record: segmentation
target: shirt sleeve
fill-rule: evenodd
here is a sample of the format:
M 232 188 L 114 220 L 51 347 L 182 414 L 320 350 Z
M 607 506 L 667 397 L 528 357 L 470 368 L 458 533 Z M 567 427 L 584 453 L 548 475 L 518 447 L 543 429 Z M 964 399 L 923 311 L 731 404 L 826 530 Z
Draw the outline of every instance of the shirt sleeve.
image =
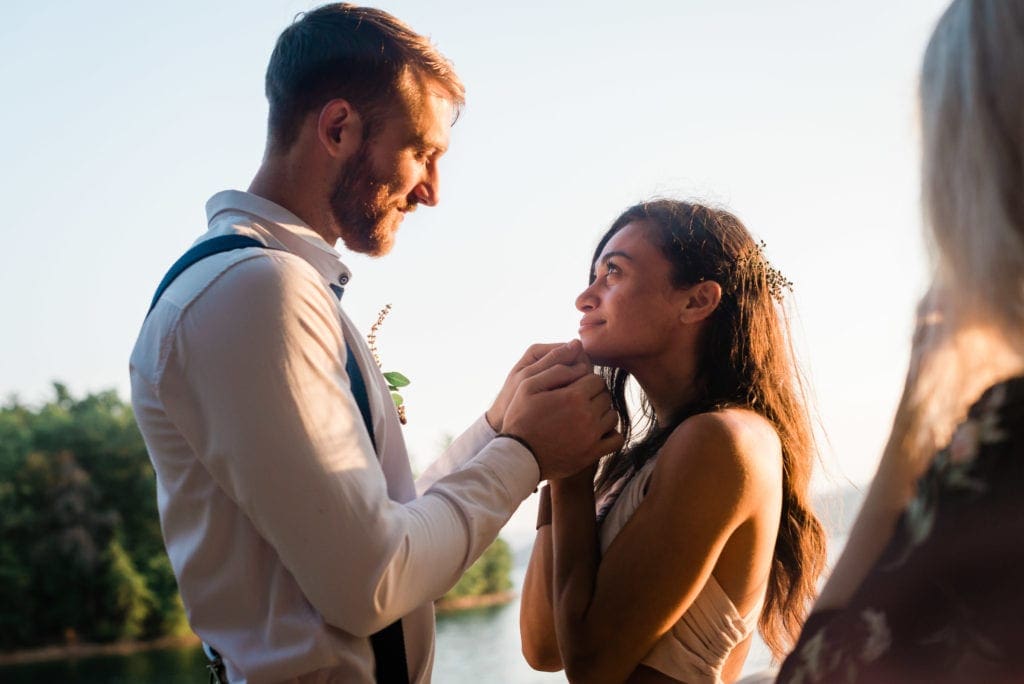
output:
M 533 457 L 520 444 L 476 428 L 451 457 L 446 477 L 434 477 L 423 496 L 403 505 L 388 499 L 386 482 L 355 403 L 345 369 L 346 350 L 337 306 L 313 269 L 300 259 L 285 253 L 262 254 L 229 267 L 180 314 L 157 389 L 169 415 L 217 483 L 276 552 L 309 601 L 329 623 L 355 635 L 367 636 L 445 592 L 484 550 L 517 507 L 536 486 L 540 475 Z
M 443 477 L 462 468 L 490 442 L 496 435 L 483 414 L 464 432 L 450 444 L 443 454 L 434 461 L 421 475 L 416 481 L 416 490 L 418 495 L 422 495 L 436 482 Z

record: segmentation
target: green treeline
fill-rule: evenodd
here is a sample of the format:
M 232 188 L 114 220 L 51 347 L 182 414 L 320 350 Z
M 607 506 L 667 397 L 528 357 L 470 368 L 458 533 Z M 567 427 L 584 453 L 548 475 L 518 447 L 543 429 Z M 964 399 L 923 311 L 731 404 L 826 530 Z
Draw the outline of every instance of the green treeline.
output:
M 475 563 L 468 568 L 458 583 L 444 596 L 445 600 L 467 597 L 501 593 L 511 590 L 512 584 L 510 577 L 512 565 L 512 555 L 511 550 L 507 542 L 499 537 L 488 548 Z
M 78 640 L 96 642 L 185 634 L 189 630 L 160 532 L 155 499 L 155 476 L 130 408 L 112 390 L 75 399 L 62 384 L 55 384 L 55 398 L 33 410 L 14 400 L 0 408 L 0 650 Z
M 97 642 L 185 635 L 190 631 L 162 541 L 156 505 L 155 476 L 130 407 L 111 390 L 75 399 L 62 384 L 54 384 L 55 397 L 41 407 L 31 408 L 13 399 L 0 408 L 0 651 L 75 641 Z M 468 571 L 446 598 L 492 593 L 510 589 L 511 554 L 506 543 L 499 539 Z

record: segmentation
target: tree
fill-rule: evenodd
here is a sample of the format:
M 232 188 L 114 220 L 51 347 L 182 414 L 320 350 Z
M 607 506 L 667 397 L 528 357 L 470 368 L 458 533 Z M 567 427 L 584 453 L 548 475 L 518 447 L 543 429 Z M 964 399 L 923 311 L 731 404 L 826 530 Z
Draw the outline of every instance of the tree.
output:
M 466 571 L 455 586 L 444 596 L 444 600 L 501 593 L 509 591 L 512 587 L 510 576 L 512 561 L 511 548 L 500 536 L 488 548 Z
M 54 398 L 35 410 L 12 398 L 0 410 L 0 648 L 35 646 L 75 638 L 102 641 L 183 633 L 187 626 L 172 573 L 164 551 L 155 502 L 155 476 L 130 408 L 111 391 L 75 398 L 63 384 L 54 383 Z
M 97 595 L 103 599 L 97 609 L 96 622 L 93 632 L 102 641 L 108 641 L 137 638 L 143 635 L 147 618 L 157 605 L 156 598 L 147 585 L 146 580 L 136 568 L 131 558 L 117 540 L 113 538 L 106 552 L 103 565 L 103 575 L 99 578 Z

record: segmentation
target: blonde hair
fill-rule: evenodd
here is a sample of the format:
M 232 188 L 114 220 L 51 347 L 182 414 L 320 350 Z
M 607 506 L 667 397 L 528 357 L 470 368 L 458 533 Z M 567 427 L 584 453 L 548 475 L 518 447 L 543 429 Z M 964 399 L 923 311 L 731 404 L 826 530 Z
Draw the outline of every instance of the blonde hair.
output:
M 911 373 L 915 380 L 907 398 L 916 420 L 912 454 L 922 457 L 947 439 L 968 406 L 986 386 L 1021 370 L 1021 333 L 1024 329 L 1024 3 L 1020 0 L 955 0 L 942 16 L 925 52 L 920 82 L 923 216 L 934 269 L 932 284 L 919 309 L 917 349 L 926 351 L 912 361 Z

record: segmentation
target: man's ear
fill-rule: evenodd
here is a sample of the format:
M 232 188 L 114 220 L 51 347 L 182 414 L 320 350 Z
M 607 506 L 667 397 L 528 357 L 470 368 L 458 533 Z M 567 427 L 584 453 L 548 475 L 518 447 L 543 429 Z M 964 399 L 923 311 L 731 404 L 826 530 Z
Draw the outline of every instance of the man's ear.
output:
M 684 305 L 679 318 L 685 323 L 695 323 L 709 318 L 721 302 L 722 290 L 720 284 L 712 280 L 705 280 L 687 289 L 684 295 Z
M 328 155 L 337 158 L 347 158 L 358 150 L 363 140 L 362 132 L 363 123 L 357 111 L 347 100 L 339 98 L 328 102 L 322 107 L 316 120 L 317 134 L 317 139 Z

